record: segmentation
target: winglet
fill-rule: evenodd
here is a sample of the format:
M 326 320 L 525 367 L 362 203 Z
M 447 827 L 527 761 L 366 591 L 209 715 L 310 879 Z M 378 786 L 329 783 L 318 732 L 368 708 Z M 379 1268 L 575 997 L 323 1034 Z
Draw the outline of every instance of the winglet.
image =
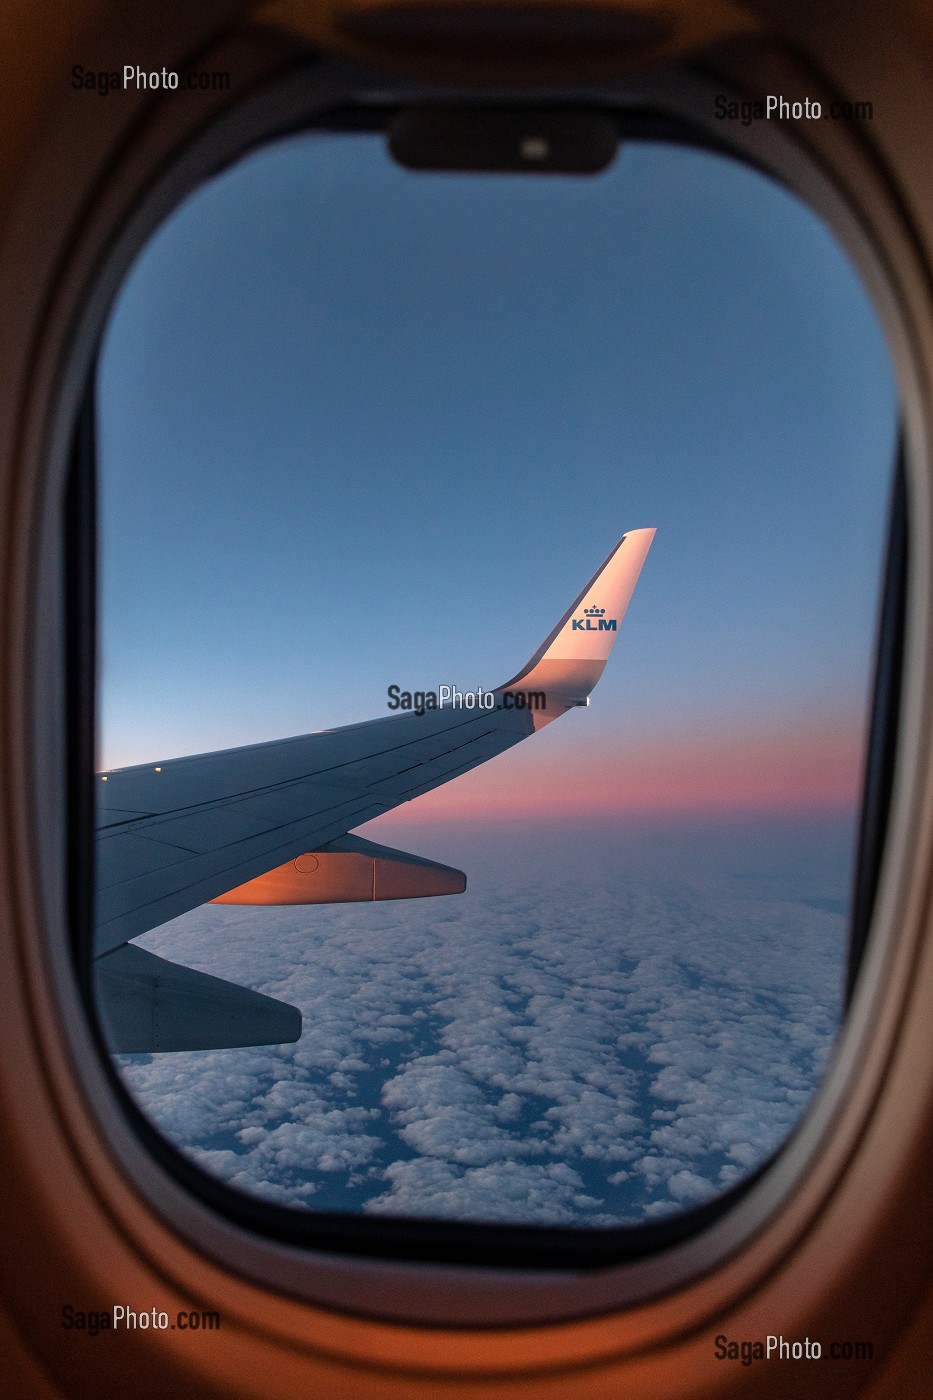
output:
M 497 689 L 498 694 L 525 692 L 544 693 L 546 699 L 530 707 L 536 730 L 571 708 L 588 703 L 588 696 L 601 676 L 655 533 L 655 528 L 643 528 L 626 533 L 523 669 L 514 678 Z

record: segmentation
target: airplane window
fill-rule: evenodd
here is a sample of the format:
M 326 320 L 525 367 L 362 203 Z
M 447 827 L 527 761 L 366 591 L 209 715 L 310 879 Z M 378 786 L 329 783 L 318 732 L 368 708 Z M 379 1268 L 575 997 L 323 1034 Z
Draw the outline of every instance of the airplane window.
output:
M 868 295 L 820 218 L 769 177 L 721 153 L 667 140 L 624 140 L 606 168 L 589 173 L 422 171 L 397 162 L 380 131 L 314 130 L 258 149 L 201 187 L 157 230 L 126 278 L 109 319 L 97 371 L 99 676 L 95 941 L 97 1014 L 121 1081 L 156 1132 L 222 1188 L 306 1216 L 616 1230 L 681 1216 L 747 1180 L 788 1138 L 821 1080 L 840 1025 L 897 420 L 893 370 Z

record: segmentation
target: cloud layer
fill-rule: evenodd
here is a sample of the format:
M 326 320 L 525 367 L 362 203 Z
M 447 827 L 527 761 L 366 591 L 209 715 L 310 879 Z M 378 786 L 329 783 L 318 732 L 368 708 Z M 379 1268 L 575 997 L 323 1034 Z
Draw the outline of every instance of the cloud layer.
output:
M 245 1192 L 290 1206 L 408 1216 L 598 1226 L 646 1221 L 708 1200 L 749 1172 L 778 1146 L 798 1119 L 821 1076 L 838 1022 L 846 932 L 842 906 L 808 881 L 792 884 L 765 873 L 712 879 L 617 876 L 598 882 L 512 888 L 507 881 L 475 880 L 464 897 L 312 909 L 203 907 L 139 940 L 160 955 L 257 988 L 301 1007 L 305 1033 L 295 1046 L 121 1058 L 123 1076 L 141 1107 L 167 1137 L 209 1171 Z

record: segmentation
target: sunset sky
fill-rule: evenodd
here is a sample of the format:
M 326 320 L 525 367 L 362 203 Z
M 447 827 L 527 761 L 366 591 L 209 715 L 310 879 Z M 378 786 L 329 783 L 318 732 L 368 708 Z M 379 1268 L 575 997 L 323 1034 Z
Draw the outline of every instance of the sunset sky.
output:
M 857 278 L 819 220 L 766 178 L 716 155 L 658 145 L 626 146 L 612 170 L 597 178 L 416 176 L 393 165 L 376 135 L 293 137 L 209 182 L 154 237 L 119 296 L 99 370 L 101 545 L 100 766 L 110 767 L 255 742 L 386 715 L 386 687 L 493 686 L 518 671 L 625 529 L 654 525 L 658 532 L 608 667 L 590 703 L 513 750 L 369 829 L 406 822 L 555 822 L 644 816 L 853 811 L 859 780 L 896 417 L 893 377 L 881 335 Z

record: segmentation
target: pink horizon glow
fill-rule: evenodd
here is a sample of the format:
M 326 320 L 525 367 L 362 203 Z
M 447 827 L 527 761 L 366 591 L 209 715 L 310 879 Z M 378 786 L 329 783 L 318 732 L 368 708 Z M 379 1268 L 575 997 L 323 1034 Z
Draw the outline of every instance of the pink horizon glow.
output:
M 385 815 L 379 822 L 402 821 L 536 820 L 636 815 L 657 816 L 741 813 L 774 813 L 850 809 L 860 800 L 863 766 L 863 740 L 861 726 L 826 723 L 804 729 L 749 733 L 725 732 L 619 741 L 610 753 L 579 745 L 548 754 L 545 764 L 524 745 Z

